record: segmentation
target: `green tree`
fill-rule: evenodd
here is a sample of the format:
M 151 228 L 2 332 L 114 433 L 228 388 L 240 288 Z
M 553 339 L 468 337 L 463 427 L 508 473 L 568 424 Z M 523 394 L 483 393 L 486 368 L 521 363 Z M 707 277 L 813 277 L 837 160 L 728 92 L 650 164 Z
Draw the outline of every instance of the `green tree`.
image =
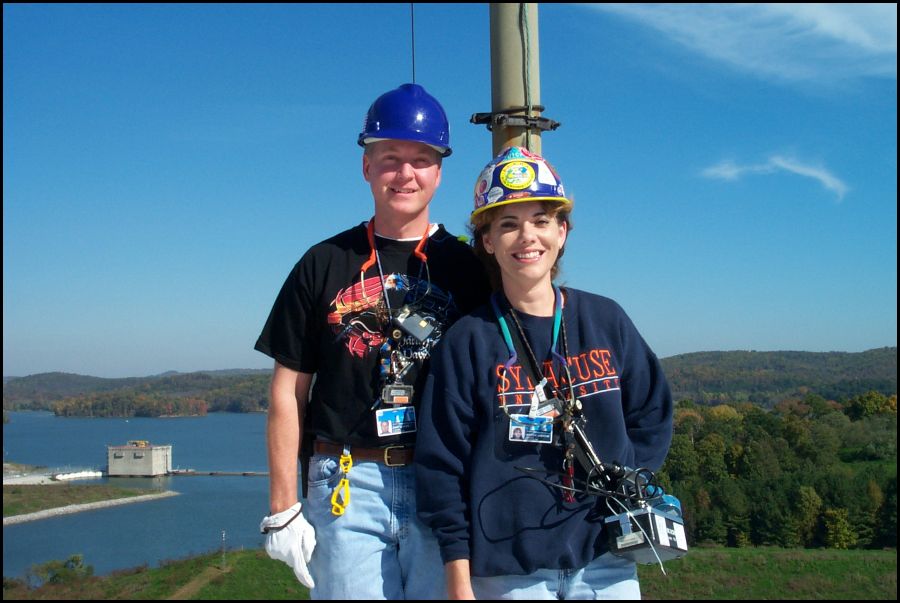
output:
M 711 482 L 716 482 L 728 477 L 728 472 L 725 458 L 726 450 L 726 446 L 724 438 L 718 434 L 713 433 L 706 436 L 697 444 L 696 449 L 698 459 L 700 476 L 705 480 Z
M 664 465 L 665 471 L 673 481 L 686 480 L 698 475 L 699 459 L 689 436 L 682 434 L 674 435 L 667 459 Z
M 794 517 L 796 521 L 797 539 L 800 544 L 804 546 L 812 546 L 815 540 L 818 523 L 822 508 L 822 501 L 813 487 L 804 485 L 799 487 L 798 495 L 795 499 L 794 510 Z
M 889 480 L 884 490 L 884 500 L 878 515 L 878 532 L 876 536 L 876 544 L 879 546 L 896 548 L 897 544 L 897 479 L 896 474 Z
M 811 424 L 810 429 L 811 448 L 806 450 L 802 453 L 798 452 L 802 457 L 812 461 L 821 466 L 831 465 L 837 462 L 841 439 L 839 431 L 828 422 L 824 420 L 816 420 Z M 841 417 L 846 420 L 844 415 L 833 413 L 833 416 Z
M 750 501 L 738 481 L 729 479 L 721 483 L 715 495 L 714 499 L 721 509 L 723 522 L 727 531 L 727 545 L 732 546 L 750 546 Z
M 704 422 L 703 416 L 700 411 L 693 407 L 683 407 L 680 405 L 675 411 L 673 421 L 675 433 L 687 435 L 693 444 L 695 434 L 700 432 Z
M 745 445 L 745 449 L 740 468 L 740 475 L 751 482 L 763 484 L 774 478 L 780 477 L 782 473 L 780 460 L 776 454 L 771 443 L 771 438 L 752 440 Z
M 823 515 L 824 539 L 826 548 L 845 549 L 851 548 L 856 544 L 857 538 L 856 534 L 853 530 L 850 520 L 848 510 L 843 508 L 838 508 L 834 509 L 826 509 Z
M 857 420 L 874 415 L 896 413 L 896 394 L 890 398 L 876 391 L 869 391 L 867 393 L 855 396 L 848 401 L 845 406 L 845 413 L 853 420 Z

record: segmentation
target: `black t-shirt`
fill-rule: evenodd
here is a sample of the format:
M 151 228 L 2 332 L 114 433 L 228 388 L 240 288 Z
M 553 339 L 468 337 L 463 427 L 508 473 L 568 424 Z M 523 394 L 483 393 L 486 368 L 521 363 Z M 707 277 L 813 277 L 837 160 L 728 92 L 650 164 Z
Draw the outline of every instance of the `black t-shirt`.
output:
M 390 357 L 384 345 L 396 350 L 394 373 L 402 372 L 401 382 L 414 388 L 412 406 L 416 408 L 424 385 L 429 354 L 440 336 L 456 319 L 487 301 L 490 289 L 483 267 L 470 248 L 440 226 L 431 234 L 424 249 L 427 266 L 412 253 L 419 241 L 397 241 L 375 236 L 379 262 L 367 269 L 361 280 L 360 271 L 371 255 L 366 224 L 361 224 L 311 247 L 290 272 L 281 290 L 255 347 L 290 369 L 315 374 L 305 432 L 336 442 L 367 447 L 414 443 L 415 433 L 407 423 L 401 435 L 378 436 L 385 415 L 377 412 L 393 406 L 379 402 L 385 382 L 381 360 Z M 389 317 L 396 317 L 406 305 L 414 332 L 429 334 L 423 339 L 404 334 L 399 339 L 392 336 L 398 326 Z M 386 304 L 383 291 L 389 293 Z

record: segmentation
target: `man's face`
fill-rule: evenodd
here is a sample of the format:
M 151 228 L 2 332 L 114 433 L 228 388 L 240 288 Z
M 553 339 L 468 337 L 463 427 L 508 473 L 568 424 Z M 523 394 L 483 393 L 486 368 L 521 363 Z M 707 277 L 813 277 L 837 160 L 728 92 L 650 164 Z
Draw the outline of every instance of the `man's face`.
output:
M 370 184 L 377 211 L 407 216 L 410 220 L 425 211 L 440 183 L 441 177 L 441 158 L 438 152 L 430 146 L 421 143 L 397 140 L 384 140 L 371 143 L 367 152 L 363 157 L 363 174 L 366 181 Z

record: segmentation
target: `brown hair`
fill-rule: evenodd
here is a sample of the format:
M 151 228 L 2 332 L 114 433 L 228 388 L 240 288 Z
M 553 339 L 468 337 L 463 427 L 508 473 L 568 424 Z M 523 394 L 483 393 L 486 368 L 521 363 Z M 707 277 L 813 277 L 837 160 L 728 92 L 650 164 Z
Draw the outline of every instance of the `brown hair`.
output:
M 485 210 L 473 217 L 469 227 L 473 239 L 475 255 L 483 262 L 492 287 L 496 291 L 502 290 L 502 280 L 500 268 L 495 256 L 487 252 L 483 243 L 483 235 L 487 232 L 498 215 L 499 207 Z M 566 223 L 567 227 L 567 232 L 571 232 L 573 228 L 571 213 L 572 206 L 543 200 L 541 204 L 548 217 L 556 220 L 558 224 Z M 551 279 L 555 280 L 560 270 L 560 262 L 565 252 L 565 243 L 561 248 L 551 271 Z

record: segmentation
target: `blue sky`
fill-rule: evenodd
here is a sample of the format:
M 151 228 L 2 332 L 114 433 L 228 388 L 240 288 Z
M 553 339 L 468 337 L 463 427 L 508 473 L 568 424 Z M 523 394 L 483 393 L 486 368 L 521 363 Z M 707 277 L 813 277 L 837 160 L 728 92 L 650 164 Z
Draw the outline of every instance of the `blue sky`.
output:
M 115 377 L 210 369 L 271 367 L 270 359 L 251 349 L 287 272 L 310 245 L 371 216 L 372 204 L 356 140 L 367 107 L 379 94 L 413 78 L 409 5 L 3 5 L 3 373 L 6 377 L 53 371 Z M 576 205 L 561 283 L 613 297 L 624 307 L 658 356 L 713 350 L 859 351 L 897 344 L 897 150 L 896 5 L 551 5 L 539 7 L 541 102 L 562 127 L 543 136 L 543 153 L 559 172 Z M 444 162 L 443 182 L 432 204 L 432 220 L 464 233 L 476 177 L 491 157 L 491 133 L 468 122 L 471 114 L 491 110 L 488 4 L 415 5 L 415 80 L 441 101 L 450 117 L 453 155 Z

